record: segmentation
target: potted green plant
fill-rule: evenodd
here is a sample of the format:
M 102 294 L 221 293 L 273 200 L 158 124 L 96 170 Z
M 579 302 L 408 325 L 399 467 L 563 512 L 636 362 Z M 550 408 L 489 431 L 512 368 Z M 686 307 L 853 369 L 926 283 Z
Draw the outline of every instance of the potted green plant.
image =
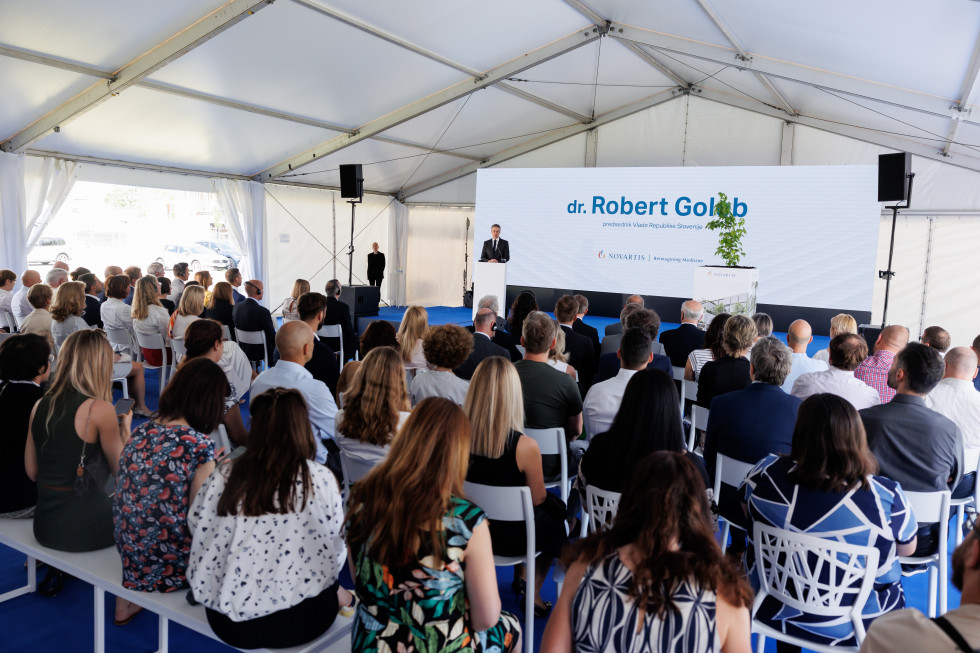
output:
M 718 232 L 718 245 L 715 253 L 725 265 L 707 265 L 696 268 L 693 297 L 698 299 L 706 308 L 706 322 L 721 312 L 752 315 L 756 309 L 759 272 L 757 268 L 739 265 L 745 255 L 743 240 L 747 232 L 745 218 L 737 216 L 732 212 L 732 205 L 725 193 L 718 192 L 719 200 L 712 211 L 713 219 L 706 223 L 706 229 Z

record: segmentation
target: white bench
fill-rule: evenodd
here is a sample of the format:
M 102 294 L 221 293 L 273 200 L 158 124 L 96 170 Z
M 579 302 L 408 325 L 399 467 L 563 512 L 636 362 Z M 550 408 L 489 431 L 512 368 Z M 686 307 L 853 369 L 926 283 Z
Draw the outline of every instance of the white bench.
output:
M 177 623 L 205 636 L 219 641 L 208 623 L 204 607 L 200 605 L 192 606 L 186 600 L 186 590 L 164 593 L 131 591 L 122 587 L 121 561 L 118 552 L 113 547 L 91 552 L 77 553 L 61 552 L 41 546 L 33 536 L 33 522 L 29 519 L 0 519 L 0 543 L 28 555 L 27 584 L 0 595 L 0 603 L 36 590 L 36 559 L 92 585 L 94 589 L 94 652 L 101 653 L 105 651 L 105 592 L 120 596 L 159 616 L 158 653 L 168 652 L 168 620 Z M 353 619 L 338 616 L 329 630 L 316 640 L 301 646 L 274 650 L 284 653 L 304 653 L 317 651 L 350 652 L 350 633 Z

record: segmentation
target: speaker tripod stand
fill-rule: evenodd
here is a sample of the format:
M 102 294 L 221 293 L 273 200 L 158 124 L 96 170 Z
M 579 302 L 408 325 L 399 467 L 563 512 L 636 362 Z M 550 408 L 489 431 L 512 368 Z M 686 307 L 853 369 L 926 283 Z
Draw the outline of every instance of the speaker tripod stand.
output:
M 353 273 L 353 255 L 355 250 L 353 240 L 354 240 L 355 218 L 356 205 L 362 202 L 361 198 L 354 200 L 348 200 L 348 202 L 351 206 L 352 213 L 351 218 L 351 236 L 348 250 L 349 264 L 348 263 L 349 272 L 348 285 L 352 285 Z
M 915 173 L 908 173 L 908 191 L 905 206 L 898 204 L 885 208 L 889 208 L 893 211 L 887 269 L 883 271 L 878 271 L 879 278 L 886 280 L 882 318 L 881 329 L 885 328 L 887 324 L 887 314 L 891 279 L 896 275 L 892 268 L 896 226 L 898 211 L 901 209 L 906 209 L 910 207 L 912 193 L 912 189 Z

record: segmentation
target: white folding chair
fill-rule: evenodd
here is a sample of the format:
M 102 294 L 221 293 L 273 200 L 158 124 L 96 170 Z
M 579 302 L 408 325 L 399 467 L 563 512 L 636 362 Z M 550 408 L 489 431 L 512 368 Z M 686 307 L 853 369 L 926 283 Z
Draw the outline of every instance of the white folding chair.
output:
M 179 339 L 174 339 L 170 341 L 170 343 L 173 353 L 173 357 L 171 373 L 171 379 L 176 372 L 179 364 L 186 355 L 186 348 L 183 338 Z
M 344 362 L 343 337 L 343 332 L 341 324 L 328 325 L 324 324 L 318 329 L 317 334 L 320 338 L 336 338 L 339 343 L 338 353 L 339 357 L 339 371 L 342 371 Z
M 586 514 L 583 520 L 583 530 L 587 526 L 589 534 L 610 528 L 613 523 L 621 497 L 621 493 L 604 490 L 597 487 L 587 485 L 585 490 L 586 498 Z
M 340 462 L 342 471 L 344 478 L 343 496 L 345 509 L 349 499 L 352 486 L 358 481 L 364 478 L 374 467 L 374 463 L 367 463 L 349 456 L 343 449 L 340 449 Z
M 716 458 L 713 491 L 715 501 L 719 503 L 723 484 L 737 489 L 753 467 L 753 463 L 745 463 L 718 453 Z M 730 526 L 729 520 L 719 517 L 719 521 L 723 522 L 721 542 L 721 547 L 723 554 L 727 548 Z
M 672 366 L 673 379 L 678 382 L 680 393 L 680 409 L 681 415 L 683 415 L 686 396 L 686 386 L 684 377 L 685 371 L 685 367 Z
M 5 309 L 0 309 L 0 327 L 5 327 L 8 329 L 8 333 L 13 333 L 19 329 L 19 325 L 11 312 Z
M 512 566 L 525 563 L 526 569 L 527 589 L 525 593 L 525 620 L 524 631 L 522 635 L 527 653 L 532 653 L 534 640 L 534 589 L 536 546 L 534 513 L 530 490 L 527 486 L 513 487 L 498 487 L 466 482 L 463 487 L 467 498 L 482 508 L 489 519 L 499 521 L 524 522 L 526 534 L 526 551 L 524 556 L 494 556 L 495 566 Z
M 140 360 L 141 354 L 135 344 L 132 331 L 126 328 L 121 329 L 105 327 L 106 334 L 109 341 L 114 347 L 121 347 L 131 356 L 132 360 Z
M 160 351 L 161 357 L 161 365 L 158 366 L 149 364 L 146 360 L 143 361 L 144 370 L 149 370 L 158 369 L 160 378 L 159 381 L 159 393 L 161 396 L 168 381 L 168 374 L 171 364 L 167 360 L 167 349 L 164 338 L 160 333 L 148 334 L 137 332 L 136 335 L 138 345 L 141 349 L 154 350 Z
M 879 552 L 872 546 L 860 546 L 780 529 L 758 522 L 754 524 L 753 537 L 759 586 L 753 606 L 752 632 L 757 633 L 756 653 L 764 652 L 767 637 L 812 650 L 828 653 L 859 650 L 865 635 L 862 611 L 872 590 L 878 570 Z M 851 647 L 821 645 L 790 635 L 758 621 L 754 618 L 767 596 L 774 596 L 789 609 L 824 617 L 851 620 L 857 646 Z
M 709 409 L 693 404 L 691 412 L 690 428 L 687 446 L 689 451 L 696 454 L 695 450 L 697 441 L 696 436 L 697 430 L 706 430 L 709 416 Z
M 955 508 L 956 514 L 954 540 L 956 547 L 963 542 L 963 527 L 965 520 L 965 511 L 966 507 L 972 505 L 975 512 L 980 504 L 980 485 L 975 482 L 973 495 L 963 498 L 950 500 L 951 509 Z M 964 450 L 964 470 L 970 472 L 976 472 L 976 477 L 980 477 L 980 449 L 974 448 Z
M 264 362 L 266 369 L 271 368 L 269 355 L 264 332 L 260 331 L 246 331 L 236 328 L 235 331 L 237 341 L 239 345 L 243 344 L 261 346 L 263 350 L 263 357 L 261 362 Z M 258 367 L 257 362 L 250 359 L 250 363 L 255 371 L 258 371 Z
M 217 429 L 209 435 L 215 445 L 216 454 L 219 450 L 224 449 L 225 454 L 229 453 L 234 449 L 234 445 L 231 442 L 224 424 L 219 424 Z
M 569 493 L 567 452 L 564 429 L 559 427 L 554 428 L 540 429 L 525 428 L 524 433 L 538 444 L 542 456 L 549 455 L 559 455 L 561 469 L 558 478 L 545 479 L 545 488 L 559 487 L 562 499 L 567 505 Z
M 524 357 L 526 353 L 526 350 L 524 346 L 518 344 L 514 347 L 518 350 L 522 357 Z
M 229 328 L 227 324 L 222 324 L 222 341 L 228 341 L 232 340 L 231 333 Z
M 937 617 L 936 602 L 938 592 L 939 614 L 945 614 L 947 610 L 948 531 L 950 511 L 950 491 L 946 491 L 920 492 L 906 491 L 905 495 L 909 502 L 916 520 L 919 524 L 938 523 L 939 528 L 938 547 L 936 553 L 928 556 L 900 556 L 900 563 L 914 565 L 927 564 L 929 572 L 928 617 Z

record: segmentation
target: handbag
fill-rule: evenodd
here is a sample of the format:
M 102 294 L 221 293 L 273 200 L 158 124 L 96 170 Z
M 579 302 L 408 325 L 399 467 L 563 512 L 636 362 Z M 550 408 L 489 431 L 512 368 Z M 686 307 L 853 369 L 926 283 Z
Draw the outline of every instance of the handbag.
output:
M 83 446 L 73 485 L 73 493 L 78 497 L 86 496 L 95 490 L 104 491 L 109 479 L 108 463 L 104 455 L 95 457 L 95 460 L 86 463 L 86 456 L 88 443 L 83 440 Z M 88 433 L 88 427 L 94 402 L 90 406 L 86 419 L 84 433 Z

